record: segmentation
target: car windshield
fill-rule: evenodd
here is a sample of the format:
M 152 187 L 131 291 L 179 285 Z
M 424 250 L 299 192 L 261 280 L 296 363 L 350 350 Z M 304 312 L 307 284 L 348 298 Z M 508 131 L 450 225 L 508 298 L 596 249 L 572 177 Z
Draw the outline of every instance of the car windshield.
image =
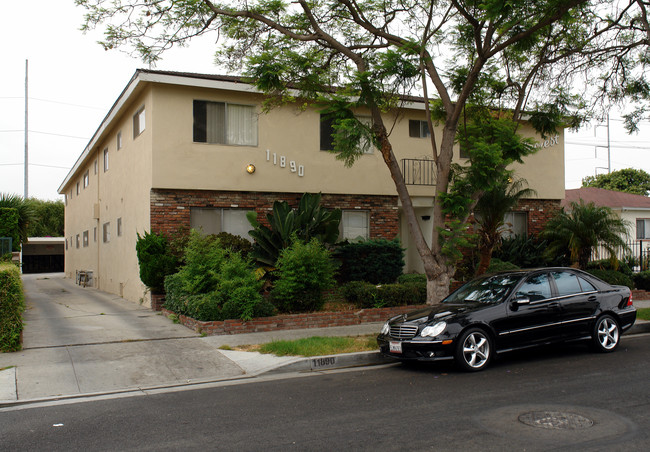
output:
M 489 276 L 477 279 L 466 284 L 450 295 L 441 302 L 446 303 L 455 304 L 462 303 L 479 303 L 492 304 L 501 302 L 507 297 L 524 275 L 520 273 L 509 273 Z

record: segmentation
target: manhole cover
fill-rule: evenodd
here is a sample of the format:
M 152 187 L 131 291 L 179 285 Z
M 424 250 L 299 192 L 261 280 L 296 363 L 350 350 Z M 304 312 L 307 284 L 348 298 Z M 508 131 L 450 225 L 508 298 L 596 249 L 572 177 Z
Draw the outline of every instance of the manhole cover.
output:
M 576 430 L 588 428 L 593 426 L 593 421 L 583 416 L 577 414 L 557 411 L 535 411 L 527 413 L 521 414 L 518 419 L 521 422 L 527 425 L 540 428 L 551 429 Z

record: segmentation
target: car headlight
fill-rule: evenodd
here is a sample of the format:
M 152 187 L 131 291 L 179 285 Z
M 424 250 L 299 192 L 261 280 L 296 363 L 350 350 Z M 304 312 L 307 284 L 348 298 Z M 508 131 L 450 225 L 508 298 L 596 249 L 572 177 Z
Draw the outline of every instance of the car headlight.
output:
M 382 335 L 388 335 L 390 331 L 390 328 L 388 320 L 387 323 L 386 321 L 382 327 L 381 332 Z
M 441 321 L 431 326 L 428 326 L 423 329 L 420 334 L 423 337 L 435 337 L 441 334 L 445 329 L 447 325 L 445 321 Z

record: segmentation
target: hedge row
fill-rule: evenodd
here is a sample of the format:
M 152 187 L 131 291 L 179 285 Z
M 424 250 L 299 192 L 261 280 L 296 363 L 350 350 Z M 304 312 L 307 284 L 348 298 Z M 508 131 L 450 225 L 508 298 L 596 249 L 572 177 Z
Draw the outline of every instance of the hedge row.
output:
M 21 334 L 23 329 L 22 314 L 25 309 L 23 289 L 18 267 L 12 264 L 6 263 L 0 263 L 0 352 L 13 352 L 21 349 Z
M 417 305 L 426 303 L 426 282 L 409 282 L 402 284 L 392 284 L 376 285 L 361 281 L 352 281 L 341 286 L 341 293 L 347 301 L 361 308 L 373 308 L 390 307 L 412 305 Z

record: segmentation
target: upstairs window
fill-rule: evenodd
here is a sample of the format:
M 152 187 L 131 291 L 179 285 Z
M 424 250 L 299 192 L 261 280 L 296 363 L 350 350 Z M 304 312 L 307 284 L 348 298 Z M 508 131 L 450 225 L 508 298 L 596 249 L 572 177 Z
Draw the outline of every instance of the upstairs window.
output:
M 409 120 L 409 136 L 415 138 L 428 138 L 430 135 L 429 127 L 427 121 L 419 120 Z
M 333 118 L 327 115 L 321 114 L 320 131 L 320 150 L 327 151 L 332 151 L 334 148 L 334 137 L 335 131 L 333 125 L 334 121 Z M 363 137 L 359 144 L 359 149 L 365 154 L 373 154 L 374 148 L 371 142 Z M 359 122 L 368 127 L 372 127 L 372 119 L 369 117 L 361 116 L 356 118 Z
M 123 145 L 122 137 L 122 133 L 120 130 L 117 134 L 116 138 L 116 142 L 117 150 L 118 150 L 122 149 Z
M 254 106 L 231 104 L 223 102 L 216 102 L 193 100 L 193 141 L 203 143 L 235 145 L 258 146 L 258 127 L 257 116 Z
M 89 171 L 87 171 L 84 173 L 83 180 L 83 188 L 85 189 L 89 184 Z
M 103 242 L 106 243 L 110 242 L 110 222 L 105 222 L 107 223 L 104 223 L 102 228 L 103 238 Z
M 133 117 L 133 137 L 135 138 L 144 132 L 146 123 L 145 122 L 145 109 L 143 105 Z
M 109 152 L 107 147 L 103 152 L 103 171 L 106 172 L 108 171 L 109 167 Z

